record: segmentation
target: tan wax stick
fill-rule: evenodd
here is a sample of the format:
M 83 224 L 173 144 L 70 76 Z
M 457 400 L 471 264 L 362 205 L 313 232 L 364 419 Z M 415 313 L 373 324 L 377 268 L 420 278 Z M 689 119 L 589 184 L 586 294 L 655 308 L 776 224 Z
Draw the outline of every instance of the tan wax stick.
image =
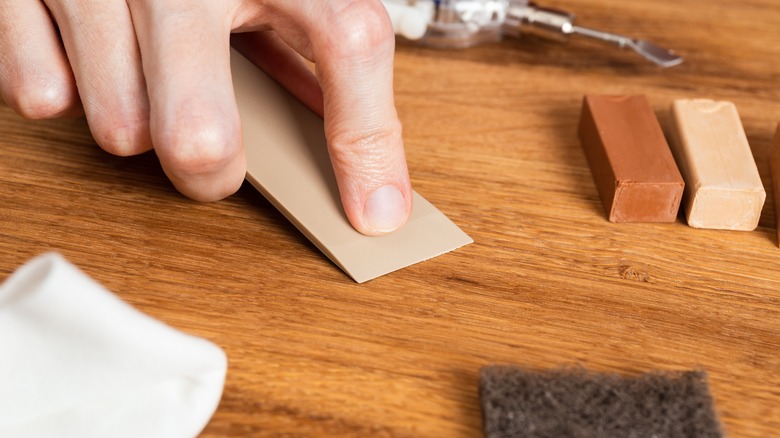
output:
M 391 234 L 379 237 L 368 237 L 354 230 L 343 212 L 334 175 L 328 155 L 322 120 L 237 52 L 233 50 L 231 54 L 231 65 L 235 92 L 240 113 L 247 160 L 247 180 L 278 208 L 284 215 L 326 255 L 356 281 L 361 283 L 407 266 L 448 252 L 474 241 L 443 214 L 418 194 L 414 193 L 412 215 L 405 226 Z
M 685 206 L 688 225 L 698 228 L 740 230 L 753 230 L 757 226 L 766 195 L 739 116 L 734 103 L 701 99 L 681 99 L 673 102 L 672 109 L 674 130 L 672 148 L 686 183 Z
M 773 195 L 774 193 L 775 218 L 778 240 L 778 245 L 780 245 L 780 123 L 778 123 L 776 131 L 773 149 L 770 161 Z

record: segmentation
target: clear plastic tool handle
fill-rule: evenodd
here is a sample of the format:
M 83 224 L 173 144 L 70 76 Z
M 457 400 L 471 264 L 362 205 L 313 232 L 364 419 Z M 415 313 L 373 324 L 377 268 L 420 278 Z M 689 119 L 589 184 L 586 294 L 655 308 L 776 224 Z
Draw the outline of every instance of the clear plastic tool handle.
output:
M 526 33 L 534 33 L 557 39 L 565 39 L 570 35 L 579 35 L 615 45 L 621 48 L 630 48 L 642 56 L 662 67 L 670 67 L 679 64 L 684 60 L 672 51 L 658 46 L 650 42 L 574 25 L 575 16 L 567 12 L 538 6 L 527 0 L 382 0 L 391 19 L 396 34 L 405 39 L 423 45 L 442 48 L 463 48 L 485 43 L 498 41 L 505 35 L 516 37 Z

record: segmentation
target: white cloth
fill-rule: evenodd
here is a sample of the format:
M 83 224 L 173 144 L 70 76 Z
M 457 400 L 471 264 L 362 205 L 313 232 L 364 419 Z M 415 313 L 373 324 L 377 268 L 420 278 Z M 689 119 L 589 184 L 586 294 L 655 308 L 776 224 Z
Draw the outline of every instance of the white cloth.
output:
M 49 253 L 34 259 L 14 273 L 0 288 L 0 437 L 88 438 L 155 437 L 173 438 L 197 436 L 214 413 L 221 397 L 228 362 L 223 351 L 211 342 L 182 333 L 136 310 L 105 289 L 57 254 Z

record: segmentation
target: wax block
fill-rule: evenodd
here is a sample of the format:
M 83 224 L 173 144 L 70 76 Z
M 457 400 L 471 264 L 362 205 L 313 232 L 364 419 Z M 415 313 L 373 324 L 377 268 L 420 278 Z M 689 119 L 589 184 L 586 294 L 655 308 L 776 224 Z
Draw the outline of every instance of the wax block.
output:
M 770 161 L 771 173 L 773 185 L 772 187 L 774 196 L 775 216 L 778 240 L 778 245 L 780 245 L 780 124 L 779 122 L 776 131 L 774 145 Z
M 684 203 L 688 225 L 698 228 L 740 230 L 753 230 L 757 226 L 766 195 L 739 116 L 734 103 L 701 99 L 683 99 L 672 102 L 673 125 L 672 148 L 686 183 Z
M 654 112 L 645 96 L 640 95 L 626 96 L 607 96 L 587 95 L 584 99 L 579 128 L 579 136 L 597 188 L 609 220 L 613 222 L 672 222 L 676 220 L 684 188 L 684 183 Z

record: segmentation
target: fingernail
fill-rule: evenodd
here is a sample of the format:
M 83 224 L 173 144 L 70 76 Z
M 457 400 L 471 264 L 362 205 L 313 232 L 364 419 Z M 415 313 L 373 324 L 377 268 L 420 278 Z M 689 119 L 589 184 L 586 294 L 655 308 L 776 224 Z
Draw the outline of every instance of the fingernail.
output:
M 371 193 L 367 199 L 364 208 L 363 217 L 366 225 L 376 232 L 383 233 L 391 232 L 401 226 L 404 222 L 406 218 L 406 202 L 401 192 L 394 185 L 385 185 L 378 188 Z

